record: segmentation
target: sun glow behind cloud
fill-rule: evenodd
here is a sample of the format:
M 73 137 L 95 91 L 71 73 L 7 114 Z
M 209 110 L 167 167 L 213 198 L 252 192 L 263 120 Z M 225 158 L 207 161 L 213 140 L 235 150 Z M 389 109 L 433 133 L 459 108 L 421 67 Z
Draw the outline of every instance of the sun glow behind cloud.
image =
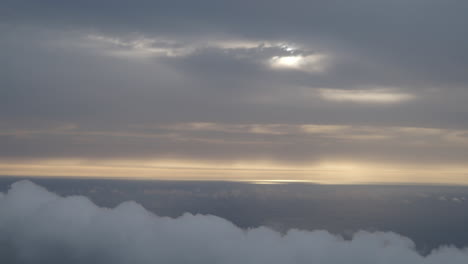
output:
M 201 40 L 192 40 L 174 39 L 162 36 L 114 36 L 95 34 L 90 34 L 83 38 L 79 41 L 82 45 L 96 49 L 100 52 L 109 56 L 129 59 L 139 59 L 159 57 L 181 57 L 188 56 L 204 49 L 218 49 L 224 52 L 248 50 L 257 50 L 260 54 L 267 49 L 280 54 L 286 53 L 291 55 L 285 56 L 281 55 L 275 56 L 270 59 L 271 67 L 276 68 L 281 68 L 285 67 L 290 68 L 303 69 L 309 71 L 321 71 L 323 66 L 318 63 L 324 60 L 325 55 L 321 54 L 303 55 L 292 55 L 297 51 L 301 51 L 296 45 L 279 41 L 270 41 L 250 39 L 234 38 L 229 38 L 225 39 L 219 38 L 209 38 Z
M 267 49 L 279 54 L 270 58 L 265 62 L 270 68 L 278 70 L 297 70 L 312 73 L 324 72 L 328 65 L 329 55 L 321 53 L 311 53 L 307 49 L 303 50 L 296 45 L 280 41 L 247 40 L 245 39 L 207 39 L 203 41 L 190 41 L 176 40 L 164 37 L 129 36 L 125 37 L 101 35 L 97 34 L 89 34 L 82 40 L 85 45 L 92 47 L 109 56 L 126 58 L 141 59 L 157 57 L 181 57 L 188 56 L 206 48 L 210 48 L 219 49 L 224 51 L 237 50 L 257 50 L 260 54 Z
M 305 56 L 299 55 L 279 56 L 275 56 L 271 58 L 269 62 L 271 67 L 275 69 L 290 69 L 299 70 L 307 72 L 323 72 L 326 67 L 326 62 L 327 56 L 323 54 L 313 54 Z

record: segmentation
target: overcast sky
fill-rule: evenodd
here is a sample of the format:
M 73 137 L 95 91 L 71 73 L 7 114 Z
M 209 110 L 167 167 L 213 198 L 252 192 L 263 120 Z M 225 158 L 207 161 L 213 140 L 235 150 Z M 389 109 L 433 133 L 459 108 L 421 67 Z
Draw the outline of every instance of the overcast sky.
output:
M 395 182 L 466 183 L 468 145 L 468 37 L 466 33 L 468 1 L 433 0 L 281 1 L 242 0 L 234 1 L 109 1 L 18 1 L 0 0 L 0 174 L 153 177 L 157 178 L 264 179 L 329 181 L 330 177 L 339 182 Z

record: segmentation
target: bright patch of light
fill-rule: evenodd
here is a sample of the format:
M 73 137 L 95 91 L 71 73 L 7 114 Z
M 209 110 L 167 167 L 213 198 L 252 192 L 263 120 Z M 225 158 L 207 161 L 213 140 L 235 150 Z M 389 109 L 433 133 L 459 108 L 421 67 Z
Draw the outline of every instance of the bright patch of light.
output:
M 298 47 L 293 46 L 295 45 L 289 44 L 280 44 L 280 48 L 283 50 L 287 51 L 288 52 L 292 52 L 298 49 L 296 48 Z
M 326 66 L 326 56 L 323 54 L 313 54 L 305 56 L 301 55 L 287 56 L 276 56 L 271 58 L 269 62 L 270 66 L 275 69 L 292 69 L 299 70 L 307 72 L 321 72 L 325 70 Z
M 282 57 L 276 56 L 272 58 L 272 65 L 275 67 L 277 67 L 282 68 L 280 67 L 289 68 L 294 68 L 298 67 L 303 59 L 301 56 L 290 56 Z
M 351 90 L 329 89 L 320 89 L 319 92 L 320 95 L 323 99 L 331 101 L 349 102 L 362 103 L 397 103 L 410 100 L 414 98 L 414 96 L 410 94 L 398 92 L 394 92 L 386 89 L 364 90 Z

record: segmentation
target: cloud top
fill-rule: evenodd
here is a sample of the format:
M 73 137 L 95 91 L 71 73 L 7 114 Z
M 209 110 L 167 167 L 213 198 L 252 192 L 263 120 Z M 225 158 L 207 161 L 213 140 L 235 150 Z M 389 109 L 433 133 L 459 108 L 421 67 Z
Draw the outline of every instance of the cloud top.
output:
M 85 197 L 76 196 L 60 197 L 29 181 L 15 182 L 7 193 L 0 195 L 0 262 L 5 263 L 175 263 L 321 263 L 329 264 L 352 263 L 388 263 L 415 264 L 444 263 L 459 264 L 468 262 L 468 250 L 451 247 L 442 247 L 425 256 L 416 253 L 412 240 L 390 232 L 357 232 L 350 241 L 324 231 L 308 231 L 292 230 L 283 235 L 264 227 L 242 230 L 226 220 L 214 216 L 185 214 L 178 218 L 159 217 L 147 211 L 141 206 L 133 202 L 126 202 L 112 209 L 98 207 Z

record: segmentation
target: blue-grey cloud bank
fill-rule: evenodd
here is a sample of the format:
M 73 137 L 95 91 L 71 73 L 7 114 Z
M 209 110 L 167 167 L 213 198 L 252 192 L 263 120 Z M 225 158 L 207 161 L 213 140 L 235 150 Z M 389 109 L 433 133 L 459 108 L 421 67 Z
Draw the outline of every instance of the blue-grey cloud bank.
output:
M 443 263 L 460 264 L 468 262 L 468 250 L 445 246 L 435 249 L 424 257 L 415 251 L 413 242 L 407 238 L 391 232 L 357 232 L 349 241 L 324 231 L 310 231 L 292 230 L 283 235 L 264 227 L 244 230 L 221 218 L 208 215 L 196 215 L 186 214 L 177 218 L 160 217 L 147 211 L 135 202 L 125 202 L 114 208 L 98 207 L 85 197 L 79 196 L 62 197 L 28 181 L 21 181 L 13 184 L 7 192 L 0 195 L 0 259 L 2 263 L 196 263 L 325 263 L 330 264 L 353 263 L 375 263 L 430 264 Z

